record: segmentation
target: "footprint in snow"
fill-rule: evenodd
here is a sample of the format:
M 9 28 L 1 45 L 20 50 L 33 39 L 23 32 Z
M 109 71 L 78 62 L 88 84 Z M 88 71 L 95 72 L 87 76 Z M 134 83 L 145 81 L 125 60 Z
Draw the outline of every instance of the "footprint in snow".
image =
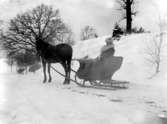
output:
M 123 100 L 121 99 L 110 99 L 110 101 L 115 102 L 123 102 Z
M 94 93 L 92 95 L 99 97 L 106 97 L 106 96 L 102 94 L 98 94 Z
M 145 103 L 153 105 L 155 105 L 155 102 L 153 101 L 145 101 Z
M 86 94 L 86 92 L 82 91 L 78 92 L 81 94 Z

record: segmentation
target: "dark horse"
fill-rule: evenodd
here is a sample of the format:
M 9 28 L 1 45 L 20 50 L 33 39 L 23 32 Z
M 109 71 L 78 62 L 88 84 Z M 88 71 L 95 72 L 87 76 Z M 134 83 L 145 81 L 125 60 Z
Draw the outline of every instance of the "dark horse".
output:
M 71 63 L 72 57 L 72 53 L 73 51 L 71 46 L 67 44 L 63 43 L 59 44 L 55 46 L 51 45 L 47 43 L 43 40 L 39 38 L 36 39 L 36 44 L 37 54 L 40 55 L 42 62 L 43 68 L 44 78 L 43 82 L 45 83 L 47 79 L 46 74 L 46 66 L 48 63 L 48 68 L 49 80 L 47 81 L 51 82 L 52 78 L 51 77 L 50 69 L 51 67 L 51 63 L 61 63 L 61 64 L 63 67 L 65 71 L 65 77 L 64 84 L 69 84 L 70 82 Z

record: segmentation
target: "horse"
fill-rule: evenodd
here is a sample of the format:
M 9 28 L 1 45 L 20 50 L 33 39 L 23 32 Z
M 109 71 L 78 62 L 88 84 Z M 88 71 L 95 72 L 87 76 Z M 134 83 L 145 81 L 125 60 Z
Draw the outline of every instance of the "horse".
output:
M 61 43 L 57 45 L 54 45 L 56 46 L 50 44 L 46 42 L 42 39 L 41 38 L 37 38 L 36 41 L 36 46 L 37 54 L 41 57 L 43 69 L 44 78 L 43 82 L 44 84 L 47 80 L 46 71 L 46 67 L 48 63 L 48 70 L 49 78 L 48 82 L 51 82 L 52 79 L 50 71 L 51 65 L 51 63 L 59 63 L 63 66 L 65 73 L 65 79 L 63 84 L 70 84 L 70 78 L 71 66 L 71 62 L 72 58 L 73 50 L 71 46 L 65 43 Z

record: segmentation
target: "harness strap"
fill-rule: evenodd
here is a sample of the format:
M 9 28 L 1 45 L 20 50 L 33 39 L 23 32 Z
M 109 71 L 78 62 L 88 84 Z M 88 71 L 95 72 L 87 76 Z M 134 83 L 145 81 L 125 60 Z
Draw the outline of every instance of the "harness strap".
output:
M 52 66 L 51 67 L 52 69 L 62 76 L 64 77 L 66 76 L 57 70 Z M 83 85 L 72 79 L 67 77 L 67 79 L 68 79 L 76 83 L 77 85 L 82 86 L 83 86 Z M 74 69 L 73 71 L 75 72 Z

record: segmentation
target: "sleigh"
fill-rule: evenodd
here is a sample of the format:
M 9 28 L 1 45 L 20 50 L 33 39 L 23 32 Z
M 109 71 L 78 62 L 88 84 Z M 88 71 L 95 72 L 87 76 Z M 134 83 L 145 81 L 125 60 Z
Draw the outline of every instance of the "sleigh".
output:
M 113 80 L 112 77 L 116 71 L 120 69 L 121 66 L 123 61 L 123 57 L 117 56 L 111 56 L 101 59 L 98 58 L 94 59 L 79 59 L 80 66 L 76 73 L 75 77 L 75 81 L 80 83 L 81 86 L 89 87 L 102 88 L 128 88 L 129 82 L 127 81 L 123 81 Z M 90 84 L 86 84 L 87 81 Z

